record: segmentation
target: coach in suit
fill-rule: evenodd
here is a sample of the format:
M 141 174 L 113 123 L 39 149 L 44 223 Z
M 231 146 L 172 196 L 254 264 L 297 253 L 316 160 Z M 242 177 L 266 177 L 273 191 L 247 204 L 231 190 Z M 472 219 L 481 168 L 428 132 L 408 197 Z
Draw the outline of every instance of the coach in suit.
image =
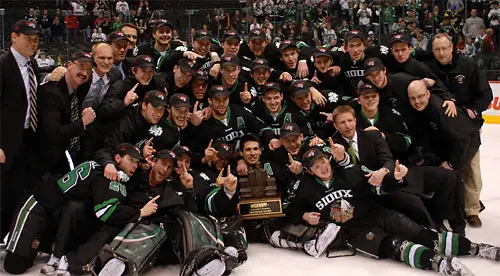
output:
M 49 82 L 41 86 L 39 94 L 39 106 L 41 123 L 40 128 L 40 135 L 42 144 L 41 151 L 44 166 L 46 171 L 54 173 L 66 173 L 69 169 L 68 163 L 76 165 L 82 161 L 80 155 L 80 141 L 84 136 L 87 125 L 93 122 L 96 116 L 92 107 L 88 107 L 82 110 L 82 102 L 85 95 L 77 93 L 77 88 L 86 82 L 90 77 L 92 72 L 93 62 L 92 56 L 88 53 L 82 52 L 77 52 L 71 56 L 71 60 L 68 64 L 68 70 L 62 79 L 56 82 Z M 68 149 L 69 157 L 64 153 Z
M 38 169 L 38 139 L 36 135 L 38 126 L 37 91 L 38 83 L 42 79 L 33 56 L 38 46 L 39 36 L 39 28 L 36 23 L 25 20 L 20 20 L 13 25 L 11 36 L 12 46 L 8 52 L 0 57 L 0 148 L 4 150 L 6 160 L 1 166 L 0 184 L 1 188 L 1 224 L 0 233 L 2 237 L 8 232 L 15 207 L 24 192 L 34 186 L 41 173 Z

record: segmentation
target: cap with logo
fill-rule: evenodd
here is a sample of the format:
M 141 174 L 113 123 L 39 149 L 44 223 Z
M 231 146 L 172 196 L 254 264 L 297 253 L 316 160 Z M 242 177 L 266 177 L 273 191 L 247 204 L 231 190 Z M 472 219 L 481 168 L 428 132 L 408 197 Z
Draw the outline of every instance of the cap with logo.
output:
M 240 39 L 239 35 L 232 31 L 228 31 L 230 32 L 226 32 L 223 36 L 223 41 L 227 41 L 233 38 L 237 38 L 240 42 L 241 41 L 241 37 Z
M 222 68 L 229 65 L 233 66 L 237 66 L 240 65 L 240 61 L 238 57 L 236 55 L 232 54 L 223 54 L 221 58 L 221 62 L 220 64 L 221 68 Z
M 200 70 L 196 70 L 193 76 L 193 81 L 199 80 L 203 80 L 208 82 L 209 80 L 208 73 L 206 71 L 199 69 Z
M 392 36 L 391 41 L 391 45 L 397 42 L 399 42 L 409 44 L 411 45 L 411 39 L 408 35 L 402 34 L 396 34 Z
M 191 103 L 190 102 L 189 97 L 184 94 L 179 93 L 175 93 L 177 94 L 173 94 L 169 99 L 169 102 L 170 106 L 179 107 L 191 107 Z
M 256 58 L 251 64 L 251 70 L 253 71 L 257 69 L 262 68 L 269 70 L 270 70 L 270 66 L 268 61 L 266 59 L 260 58 Z
M 357 90 L 358 94 L 358 95 L 362 95 L 367 93 L 374 92 L 378 93 L 379 91 L 376 87 L 369 83 L 365 83 L 360 86 L 359 86 Z
M 211 40 L 211 38 L 207 31 L 201 30 L 197 30 L 199 31 L 196 31 L 194 36 L 194 40 L 199 41 L 203 39 L 207 39 Z
M 214 98 L 220 95 L 225 95 L 229 96 L 230 93 L 229 93 L 228 89 L 221 85 L 215 85 L 211 87 L 209 93 L 210 98 Z
M 33 35 L 37 34 L 40 35 L 42 34 L 39 27 L 36 22 L 28 20 L 19 20 L 14 24 L 12 28 L 12 32 L 17 33 L 21 33 L 25 35 Z
M 364 64 L 365 76 L 366 76 L 375 71 L 382 70 L 384 69 L 384 66 L 381 60 L 377 58 L 370 58 L 366 60 Z
M 309 93 L 309 89 L 310 87 L 309 83 L 305 81 L 300 80 L 298 81 L 293 81 L 290 87 L 291 95 L 293 97 L 295 97 L 301 94 L 308 93 Z
M 213 147 L 217 152 L 218 150 L 218 157 L 221 158 L 231 159 L 231 158 L 233 154 L 233 147 L 229 144 L 222 142 L 218 140 L 219 141 L 217 141 L 213 143 Z
M 345 36 L 345 42 L 347 42 L 352 39 L 354 38 L 358 38 L 364 41 L 366 40 L 366 38 L 365 34 L 358 30 L 352 30 L 348 32 L 347 32 Z
M 120 144 L 115 147 L 114 154 L 126 154 L 141 161 L 141 162 L 145 162 L 145 160 L 142 155 L 138 147 L 132 144 L 128 143 L 123 143 L 121 144 Z
M 331 51 L 328 48 L 324 47 L 318 47 L 313 53 L 313 57 L 316 58 L 321 56 L 325 56 L 328 57 L 333 60 L 333 56 Z
M 176 156 L 179 156 L 183 154 L 188 154 L 191 158 L 192 154 L 192 152 L 187 146 L 183 146 L 184 145 L 180 146 L 176 146 L 173 148 L 173 152 L 174 152 Z
M 266 36 L 264 32 L 260 29 L 252 29 L 254 30 L 250 31 L 248 40 L 250 41 L 253 40 L 257 40 L 257 39 L 265 41 L 266 40 Z
M 154 27 L 155 31 L 156 30 L 164 26 L 166 26 L 170 28 L 170 29 L 174 29 L 175 28 L 174 25 L 167 20 L 165 19 L 161 19 L 157 21 Z
M 177 65 L 181 70 L 182 72 L 189 73 L 187 72 L 194 73 L 195 71 L 195 66 L 194 62 L 189 59 L 185 58 L 181 58 L 177 64 Z
M 279 84 L 274 82 L 268 82 L 264 87 L 263 93 L 265 94 L 266 92 L 271 91 L 281 91 L 281 88 Z
M 292 123 L 287 123 L 282 126 L 280 132 L 280 136 L 281 138 L 285 138 L 291 136 L 298 136 L 302 133 L 299 126 L 295 123 L 291 122 Z
M 324 157 L 328 158 L 328 156 L 322 151 L 318 148 L 317 147 L 313 147 L 305 152 L 302 159 L 305 167 L 310 168 L 313 166 L 315 161 L 319 159 Z
M 135 58 L 132 64 L 132 67 L 138 67 L 142 69 L 144 69 L 150 67 L 154 68 L 156 67 L 154 63 L 153 64 L 153 60 L 150 56 L 146 55 L 140 55 L 136 57 Z
M 163 106 L 167 106 L 167 102 L 165 93 L 162 92 L 157 90 L 152 90 L 148 92 L 147 92 L 144 97 L 144 102 L 146 103 L 150 103 L 155 107 Z
M 117 42 L 123 40 L 130 42 L 130 41 L 125 34 L 121 32 L 116 31 L 111 33 L 108 36 L 108 40 L 110 43 Z
M 293 41 L 289 40 L 285 40 L 281 42 L 279 46 L 279 52 L 281 53 L 285 50 L 289 48 L 293 48 L 297 49 L 296 43 Z
M 87 52 L 79 51 L 71 55 L 70 60 L 72 61 L 89 62 L 93 62 L 93 58 L 91 54 Z
M 154 154 L 155 158 L 164 159 L 170 159 L 175 161 L 176 157 L 177 157 L 175 153 L 171 150 L 165 149 L 159 151 Z

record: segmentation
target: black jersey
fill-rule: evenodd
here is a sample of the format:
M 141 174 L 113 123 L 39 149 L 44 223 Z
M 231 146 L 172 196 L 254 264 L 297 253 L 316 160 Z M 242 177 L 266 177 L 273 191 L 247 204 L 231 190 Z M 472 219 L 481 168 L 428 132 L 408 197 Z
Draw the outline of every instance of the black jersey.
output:
M 257 104 L 255 108 L 253 113 L 271 128 L 275 135 L 279 136 L 281 128 L 284 124 L 293 122 L 297 124 L 300 128 L 305 137 L 313 134 L 312 128 L 310 123 L 305 119 L 305 117 L 298 114 L 298 109 L 292 104 L 290 105 L 285 101 L 282 108 L 278 114 L 271 114 L 268 110 L 263 103 Z

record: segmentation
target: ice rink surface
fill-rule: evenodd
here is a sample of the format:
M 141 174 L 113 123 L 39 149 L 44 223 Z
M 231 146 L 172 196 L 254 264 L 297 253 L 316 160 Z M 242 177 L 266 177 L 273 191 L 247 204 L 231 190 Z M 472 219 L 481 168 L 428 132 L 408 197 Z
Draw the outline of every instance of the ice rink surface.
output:
M 360 255 L 330 259 L 325 256 L 315 259 L 302 252 L 274 248 L 265 244 L 250 244 L 248 252 L 248 260 L 243 266 L 236 269 L 231 275 L 241 276 L 245 275 L 260 276 L 270 275 L 277 276 L 312 276 L 316 275 L 335 276 L 362 276 L 366 275 L 387 276 L 436 275 L 435 272 L 417 270 L 392 260 L 376 260 Z M 483 222 L 482 228 L 475 229 L 467 227 L 466 233 L 468 238 L 476 242 L 484 242 L 500 246 L 500 187 L 498 180 L 500 173 L 500 125 L 487 124 L 483 126 L 481 153 L 481 165 L 483 181 L 483 187 L 481 198 L 486 207 L 480 216 Z M 468 257 L 462 257 L 461 259 L 476 276 L 500 276 L 500 262 Z M 146 275 L 160 276 L 179 275 L 179 266 L 156 267 Z M 28 275 L 40 275 L 41 262 L 48 260 L 42 257 L 37 265 L 30 270 Z

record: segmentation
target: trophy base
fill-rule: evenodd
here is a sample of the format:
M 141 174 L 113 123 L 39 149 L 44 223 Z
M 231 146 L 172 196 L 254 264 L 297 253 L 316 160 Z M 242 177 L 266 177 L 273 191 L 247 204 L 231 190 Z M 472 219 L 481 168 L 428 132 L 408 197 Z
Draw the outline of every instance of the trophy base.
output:
M 275 197 L 270 197 L 246 199 L 240 199 L 237 208 L 239 213 L 243 218 L 244 220 L 263 219 L 269 218 L 286 217 L 282 210 L 281 197 L 277 196 Z

